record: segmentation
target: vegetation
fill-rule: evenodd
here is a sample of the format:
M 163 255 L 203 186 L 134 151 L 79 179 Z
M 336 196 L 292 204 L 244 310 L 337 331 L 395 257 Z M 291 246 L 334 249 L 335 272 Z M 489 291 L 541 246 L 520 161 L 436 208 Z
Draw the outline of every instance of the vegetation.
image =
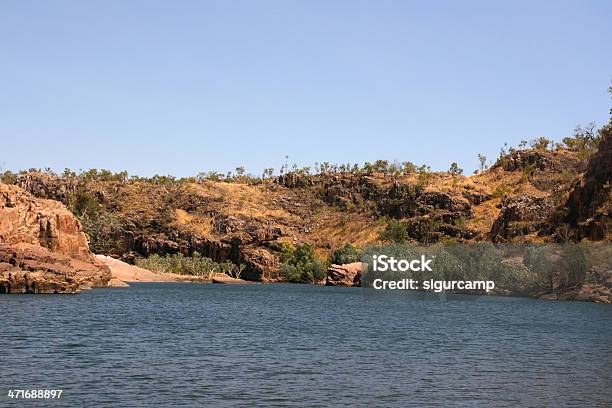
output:
M 323 280 L 326 275 L 326 265 L 322 262 L 315 258 L 314 252 L 314 248 L 311 244 L 305 243 L 294 248 L 287 245 L 283 246 L 282 255 L 281 274 L 285 281 L 296 283 L 315 283 Z
M 195 251 L 192 256 L 185 256 L 179 253 L 170 255 L 162 256 L 154 254 L 146 258 L 136 260 L 136 265 L 149 270 L 162 273 L 172 273 L 197 276 L 205 278 L 211 278 L 215 275 L 220 274 L 225 274 L 235 278 L 239 278 L 246 265 L 236 265 L 228 261 L 223 263 L 218 263 L 209 258 L 204 257 Z
M 539 137 L 539 138 L 532 140 L 530 144 L 532 149 L 539 150 L 547 150 L 549 146 L 552 146 L 552 141 L 544 137 Z
M 459 167 L 457 163 L 455 162 L 453 162 L 450 167 L 448 171 L 448 173 L 454 176 L 458 176 L 462 174 L 463 173 L 463 169 Z
M 347 264 L 361 261 L 360 251 L 354 246 L 350 244 L 347 244 L 333 252 L 329 259 L 329 263 L 338 265 Z
M 558 288 L 571 288 L 585 281 L 589 269 L 594 264 L 607 265 L 612 257 L 612 252 L 608 245 L 586 244 L 534 244 L 527 246 L 505 245 L 497 245 L 490 243 L 464 244 L 450 244 L 446 243 L 429 246 L 396 244 L 365 248 L 364 253 L 371 254 L 392 256 L 397 259 L 419 259 L 423 254 L 428 258 L 433 258 L 432 271 L 389 271 L 367 275 L 363 279 L 366 284 L 372 284 L 372 279 L 379 278 L 392 280 L 410 278 L 420 281 L 432 279 L 439 280 L 493 280 L 498 289 L 511 291 L 515 293 L 552 293 Z M 372 255 L 363 257 L 371 263 Z M 369 271 L 374 270 L 370 264 Z
M 237 232 L 250 233 L 245 226 L 296 225 L 300 227 L 297 238 L 315 241 L 322 253 L 348 242 L 364 245 L 377 239 L 389 243 L 406 243 L 409 239 L 427 243 L 454 240 L 482 240 L 490 231 L 501 203 L 489 200 L 488 193 L 496 199 L 519 192 L 532 193 L 532 186 L 549 193 L 549 185 L 559 182 L 561 175 L 547 181 L 529 160 L 515 160 L 512 174 L 494 171 L 467 181 L 462 178 L 463 171 L 456 162 L 444 173 L 433 173 L 429 166 L 405 162 L 378 160 L 372 162 L 335 164 L 325 162 L 300 168 L 285 157 L 279 176 L 272 167 L 266 169 L 257 177 L 248 174 L 243 166 L 236 166 L 234 171 L 200 173 L 195 177 L 182 178 L 160 175 L 149 177 L 131 176 L 127 173 L 96 169 L 73 171 L 67 168 L 59 175 L 48 169 L 31 169 L 17 173 L 6 171 L 0 175 L 1 182 L 26 185 L 34 194 L 62 201 L 80 220 L 89 237 L 92 250 L 97 253 L 115 253 L 132 250 L 147 253 L 169 247 L 157 245 L 147 246 L 149 239 L 176 241 L 179 248 L 186 248 L 193 236 L 216 240 L 228 240 Z M 559 157 L 575 159 L 593 151 L 601 139 L 601 131 L 592 123 L 584 127 L 578 126 L 573 135 L 556 144 L 543 137 L 530 141 L 524 140 L 515 148 L 503 145 L 500 161 L 518 159 L 506 155 L 523 150 L 553 151 L 563 149 Z M 195 253 L 190 257 L 181 255 L 153 256 L 137 261 L 149 269 L 206 276 L 211 273 L 225 273 L 238 276 L 243 269 L 227 262 L 220 265 Z M 281 247 L 281 273 L 286 280 L 294 282 L 316 282 L 325 276 L 324 262 L 316 260 L 313 246 L 304 245 Z M 473 204 L 474 218 L 453 209 L 446 215 L 445 205 L 438 202 L 422 204 L 418 200 L 424 193 L 443 192 L 454 200 L 462 191 L 465 197 L 481 204 Z M 329 262 L 342 264 L 359 261 L 360 250 L 348 244 L 331 253 Z M 578 175 L 569 171 L 553 194 L 560 194 L 553 204 L 561 203 L 568 186 Z M 573 227 L 565 224 L 558 235 L 566 240 L 577 239 L 570 234 Z M 480 173 L 487 169 L 487 158 L 479 153 Z M 467 190 L 448 189 L 449 173 L 452 177 L 453 187 L 462 186 Z M 266 244 L 265 251 L 278 256 L 274 246 Z M 35 172 L 40 173 L 27 180 L 25 175 Z M 604 188 L 610 190 L 610 182 L 605 180 Z
M 408 238 L 408 234 L 406 225 L 395 219 L 391 219 L 387 224 L 386 228 L 381 234 L 379 238 L 382 242 L 383 241 L 400 244 L 404 243 Z
M 486 157 L 485 155 L 479 153 L 477 156 L 480 165 L 479 170 L 482 173 L 487 168 L 486 163 L 487 158 Z

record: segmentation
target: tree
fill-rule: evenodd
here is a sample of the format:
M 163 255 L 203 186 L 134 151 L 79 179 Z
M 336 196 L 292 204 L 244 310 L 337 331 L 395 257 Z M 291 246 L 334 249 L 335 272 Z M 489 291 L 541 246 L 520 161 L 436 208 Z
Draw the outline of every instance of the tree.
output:
M 531 147 L 536 150 L 547 150 L 549 145 L 551 144 L 551 140 L 550 140 L 545 137 L 542 136 L 536 139 L 535 139 L 530 142 Z
M 274 170 L 273 168 L 265 168 L 263 172 L 263 177 L 261 178 L 271 178 L 273 176 Z
M 480 163 L 480 172 L 482 172 L 485 170 L 486 166 L 486 160 L 487 160 L 486 156 L 479 153 L 477 156 Z
M 314 283 L 320 281 L 326 277 L 326 270 L 325 266 L 322 262 L 315 258 L 314 248 L 311 244 L 305 243 L 294 247 L 284 246 L 281 249 L 281 273 L 284 279 L 289 282 Z
M 450 167 L 448 173 L 454 176 L 462 175 L 461 174 L 463 173 L 463 169 L 459 168 L 458 164 L 455 162 L 453 162 Z

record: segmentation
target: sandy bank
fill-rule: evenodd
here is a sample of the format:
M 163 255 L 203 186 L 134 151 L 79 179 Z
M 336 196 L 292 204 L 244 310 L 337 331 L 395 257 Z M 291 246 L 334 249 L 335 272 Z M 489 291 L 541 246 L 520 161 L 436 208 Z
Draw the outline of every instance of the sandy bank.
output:
M 248 281 L 241 279 L 231 277 L 227 275 L 217 275 L 212 278 L 212 283 L 227 284 L 245 284 L 256 283 L 254 282 Z
M 126 283 L 133 282 L 194 282 L 211 281 L 197 277 L 170 273 L 159 274 L 136 266 L 131 265 L 119 260 L 103 255 L 95 255 L 97 259 L 110 268 L 112 276 L 109 286 L 116 287 L 126 287 Z

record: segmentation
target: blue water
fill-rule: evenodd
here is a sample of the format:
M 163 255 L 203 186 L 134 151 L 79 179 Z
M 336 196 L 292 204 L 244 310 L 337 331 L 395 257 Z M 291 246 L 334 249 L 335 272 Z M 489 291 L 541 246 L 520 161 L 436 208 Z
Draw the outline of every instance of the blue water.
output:
M 128 289 L 100 289 L 75 295 L 0 295 L 0 406 L 266 406 L 552 406 L 609 406 L 612 402 L 612 305 L 491 297 L 461 296 L 441 301 L 434 295 L 431 300 L 363 297 L 360 289 L 281 284 L 273 285 L 156 284 L 134 284 Z M 31 401 L 8 399 L 8 389 L 63 389 L 61 400 Z

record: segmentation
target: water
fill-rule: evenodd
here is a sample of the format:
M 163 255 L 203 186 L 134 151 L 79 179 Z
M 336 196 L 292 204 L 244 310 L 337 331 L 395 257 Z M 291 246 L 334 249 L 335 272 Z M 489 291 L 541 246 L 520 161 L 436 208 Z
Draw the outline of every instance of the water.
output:
M 288 285 L 228 285 L 160 283 L 134 284 L 128 289 L 99 289 L 77 295 L 0 296 L 0 406 L 331 406 L 610 406 L 612 399 L 612 306 L 608 305 L 509 298 L 462 296 L 441 301 L 362 297 L 360 289 Z M 61 401 L 18 401 L 7 398 L 8 389 L 50 389 L 63 389 Z

